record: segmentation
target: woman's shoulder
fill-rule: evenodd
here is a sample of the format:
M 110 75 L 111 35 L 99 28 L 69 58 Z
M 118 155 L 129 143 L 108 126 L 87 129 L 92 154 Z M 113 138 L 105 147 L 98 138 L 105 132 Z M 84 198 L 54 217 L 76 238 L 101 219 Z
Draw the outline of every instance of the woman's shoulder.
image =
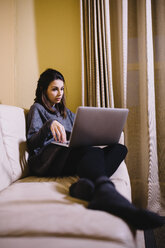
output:
M 33 103 L 33 105 L 31 105 L 31 106 L 28 113 L 28 117 L 33 118 L 31 117 L 38 116 L 45 116 L 46 108 L 45 110 L 44 106 L 39 103 L 35 103 L 37 102 Z
M 32 104 L 29 111 L 34 112 L 32 111 L 37 111 L 41 112 L 45 111 L 45 110 L 44 106 L 39 103 L 35 102 L 34 101 L 33 106 Z

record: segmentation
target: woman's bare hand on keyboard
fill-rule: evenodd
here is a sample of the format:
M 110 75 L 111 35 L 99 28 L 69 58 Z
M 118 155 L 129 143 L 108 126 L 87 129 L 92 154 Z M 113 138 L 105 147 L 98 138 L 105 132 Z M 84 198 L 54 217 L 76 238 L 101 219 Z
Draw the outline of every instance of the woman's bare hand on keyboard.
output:
M 50 128 L 53 136 L 55 140 L 56 141 L 60 141 L 58 142 L 65 143 L 66 141 L 66 134 L 64 126 L 58 122 L 59 121 L 54 120 L 51 125 Z

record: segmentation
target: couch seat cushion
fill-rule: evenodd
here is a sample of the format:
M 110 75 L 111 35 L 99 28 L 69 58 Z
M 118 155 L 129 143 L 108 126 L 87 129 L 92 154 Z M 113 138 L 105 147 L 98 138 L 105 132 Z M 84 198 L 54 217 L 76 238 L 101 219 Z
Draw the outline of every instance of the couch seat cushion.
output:
M 21 236 L 44 236 L 83 237 L 101 240 L 115 240 L 128 247 L 134 247 L 134 237 L 130 228 L 124 221 L 119 218 L 105 212 L 86 209 L 87 202 L 73 198 L 68 195 L 68 189 L 71 183 L 75 182 L 77 179 L 76 177 L 62 178 L 47 178 L 27 177 L 16 182 L 0 193 L 0 220 L 1 218 L 0 233 L 0 237 Z M 129 190 L 126 182 L 122 181 L 121 180 L 119 189 L 120 187 L 127 196 Z M 119 182 L 114 179 L 115 184 L 118 184 Z

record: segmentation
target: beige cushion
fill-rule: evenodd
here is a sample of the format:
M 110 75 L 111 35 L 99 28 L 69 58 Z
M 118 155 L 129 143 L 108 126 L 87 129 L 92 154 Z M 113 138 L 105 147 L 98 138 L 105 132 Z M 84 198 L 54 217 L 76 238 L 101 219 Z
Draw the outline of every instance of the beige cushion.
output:
M 123 245 L 120 247 L 134 247 L 134 238 L 130 228 L 124 221 L 119 218 L 105 212 L 89 210 L 86 208 L 87 202 L 70 197 L 68 193 L 68 189 L 71 184 L 77 180 L 75 177 L 63 178 L 47 178 L 27 177 L 16 182 L 0 193 L 0 217 L 1 221 L 0 230 L 0 237 L 19 236 L 23 237 L 32 235 L 45 237 L 50 236 L 74 237 L 78 238 L 81 237 L 96 240 L 104 240 L 111 241 L 115 248 L 115 242 Z M 125 194 L 123 195 L 129 195 L 129 187 L 125 181 L 114 178 L 113 179 L 117 188 L 119 184 L 120 192 Z M 120 167 L 124 167 L 123 163 Z
M 7 186 L 12 182 L 13 182 L 27 174 L 27 157 L 28 155 L 26 151 L 26 134 L 25 115 L 23 109 L 17 107 L 4 105 L 0 105 L 0 131 L 1 139 L 0 146 L 2 151 L 0 162 L 0 190 Z
M 2 135 L 1 129 L 0 131 L 0 190 L 4 189 L 5 188 L 12 183 L 12 172 L 9 161 L 4 145 Z

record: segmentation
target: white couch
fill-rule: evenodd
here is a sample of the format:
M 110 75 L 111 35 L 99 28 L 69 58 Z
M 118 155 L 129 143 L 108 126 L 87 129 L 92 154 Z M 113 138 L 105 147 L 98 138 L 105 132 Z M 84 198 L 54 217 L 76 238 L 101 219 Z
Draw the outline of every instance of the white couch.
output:
M 77 177 L 62 178 L 41 178 L 29 176 L 27 163 L 26 138 L 26 129 L 25 114 L 23 109 L 14 106 L 0 105 L 0 198 L 0 248 L 7 248 L 32 247 L 49 248 L 53 247 L 60 248 L 126 248 L 144 247 L 143 232 L 136 232 L 129 227 L 123 220 L 110 214 L 100 211 L 90 210 L 86 208 L 87 202 L 76 199 L 69 196 L 68 191 L 70 184 L 76 181 Z M 119 168 L 112 177 L 112 181 L 115 183 L 117 190 L 131 201 L 131 191 L 130 182 L 125 162 L 122 162 Z

